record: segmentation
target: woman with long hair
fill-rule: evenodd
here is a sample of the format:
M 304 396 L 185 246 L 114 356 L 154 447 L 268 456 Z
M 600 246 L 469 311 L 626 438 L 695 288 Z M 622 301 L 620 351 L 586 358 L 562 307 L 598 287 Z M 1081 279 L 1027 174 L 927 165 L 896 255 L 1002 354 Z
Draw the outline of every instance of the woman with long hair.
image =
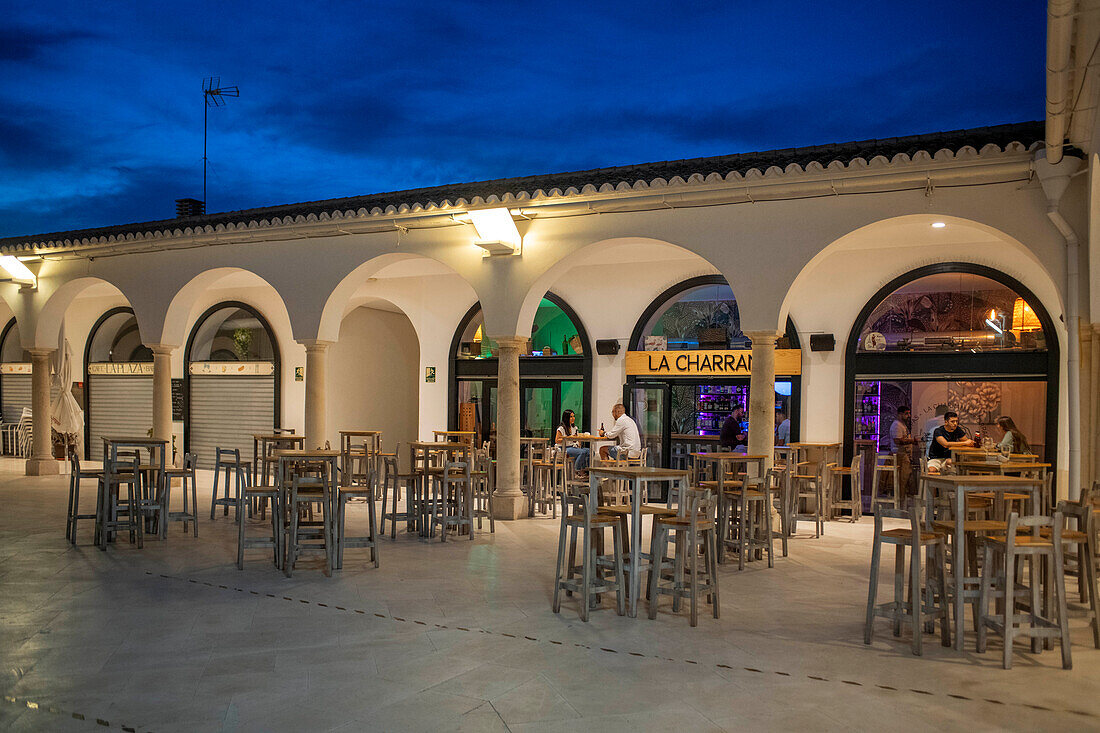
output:
M 996 447 L 1002 452 L 1018 454 L 1031 453 L 1032 449 L 1026 437 L 1010 416 L 1001 416 L 996 419 L 995 423 L 1002 432 L 1002 438 Z
M 590 450 L 586 447 L 582 447 L 578 441 L 568 439 L 578 433 L 575 414 L 573 410 L 565 409 L 562 415 L 561 422 L 556 431 L 555 444 L 563 448 L 567 456 L 574 459 L 574 468 L 578 478 L 583 478 L 588 465 Z

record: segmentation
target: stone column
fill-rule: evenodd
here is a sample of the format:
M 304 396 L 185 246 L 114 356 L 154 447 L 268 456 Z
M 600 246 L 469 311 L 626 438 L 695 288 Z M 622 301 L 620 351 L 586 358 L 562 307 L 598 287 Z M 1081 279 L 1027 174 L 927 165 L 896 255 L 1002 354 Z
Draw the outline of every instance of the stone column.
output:
M 55 475 L 59 473 L 59 462 L 52 457 L 52 439 L 50 385 L 50 358 L 56 349 L 29 349 L 32 360 L 32 426 L 33 432 L 32 453 L 26 464 L 26 475 Z
M 770 468 L 773 462 L 775 435 L 775 348 L 777 335 L 775 331 L 750 331 L 744 333 L 752 340 L 750 385 L 749 394 L 749 418 L 748 455 L 766 455 L 765 467 Z M 779 530 L 779 518 L 774 506 L 769 508 L 773 530 Z
M 171 451 L 172 431 L 171 370 L 171 357 L 175 346 L 155 344 L 149 346 L 153 353 L 153 392 L 152 429 L 154 438 L 169 441 L 169 451 Z M 168 460 L 173 460 L 170 452 L 165 454 Z
M 496 450 L 497 465 L 496 488 L 492 500 L 492 510 L 495 517 L 501 519 L 517 519 L 526 515 L 526 499 L 521 488 L 520 453 L 520 409 L 519 354 L 528 339 L 513 336 L 496 338 L 499 348 L 497 391 Z
M 305 386 L 305 411 L 304 428 L 306 439 L 305 447 L 310 449 L 324 447 L 327 414 L 326 401 L 326 373 L 327 369 L 326 358 L 328 347 L 334 342 L 319 340 L 303 340 L 298 342 L 306 348 Z

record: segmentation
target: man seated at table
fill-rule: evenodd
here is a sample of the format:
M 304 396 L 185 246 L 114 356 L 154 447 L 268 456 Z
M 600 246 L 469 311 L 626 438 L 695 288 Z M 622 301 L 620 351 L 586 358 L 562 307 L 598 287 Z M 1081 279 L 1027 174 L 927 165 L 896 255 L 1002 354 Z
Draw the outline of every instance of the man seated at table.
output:
M 944 425 L 934 430 L 928 452 L 928 473 L 942 473 L 951 467 L 951 450 L 957 448 L 974 447 L 974 441 L 967 437 L 967 431 L 959 425 L 959 418 L 957 413 L 953 411 L 947 411 L 944 415 Z
M 614 421 L 611 427 L 605 434 L 607 438 L 615 438 L 619 443 L 615 446 L 601 446 L 599 450 L 602 459 L 606 461 L 610 458 L 636 458 L 640 456 L 641 446 L 638 428 L 634 421 L 626 414 L 625 406 L 620 403 L 613 406 L 612 413 Z

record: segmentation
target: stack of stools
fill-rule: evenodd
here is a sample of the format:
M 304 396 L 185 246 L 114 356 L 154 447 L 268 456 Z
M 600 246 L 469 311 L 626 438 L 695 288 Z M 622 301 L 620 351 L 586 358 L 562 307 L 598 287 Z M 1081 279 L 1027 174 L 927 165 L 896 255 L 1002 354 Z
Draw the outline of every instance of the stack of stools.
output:
M 236 520 L 241 520 L 239 497 L 245 488 L 252 484 L 251 460 L 241 460 L 239 448 L 230 449 L 217 447 L 215 464 L 210 519 L 214 519 L 216 507 L 220 505 L 224 507 L 224 515 L 228 515 L 229 507 L 237 507 Z M 218 497 L 219 476 L 224 471 L 224 497 Z M 230 486 L 232 480 L 234 495 L 230 496 Z
M 1015 635 L 1030 636 L 1032 653 L 1040 653 L 1043 639 L 1060 640 L 1063 669 L 1072 668 L 1064 578 L 1063 537 L 1063 515 L 1057 511 L 1053 517 L 1036 516 L 1022 517 L 1015 513 L 1009 516 L 1006 534 L 985 538 L 980 594 L 978 602 L 977 651 L 984 654 L 987 646 L 987 629 L 992 629 L 1004 639 L 1003 665 L 1006 670 L 1012 667 L 1013 643 Z M 1017 580 L 1017 558 L 1027 560 L 1029 573 L 1027 586 Z M 1003 613 L 989 613 L 990 598 L 1003 600 Z M 1027 605 L 1026 613 L 1016 614 L 1017 599 L 1023 599 Z M 1026 528 L 1032 531 L 1018 534 L 1018 528 Z M 1045 589 L 1045 603 L 1039 599 Z M 1045 578 L 1046 589 L 1041 588 Z
M 911 625 L 913 654 L 922 655 L 923 626 L 926 620 L 940 618 L 942 646 L 950 647 L 951 639 L 947 594 L 946 557 L 946 537 L 942 532 L 923 529 L 921 525 L 922 503 L 914 500 L 907 511 L 879 506 L 875 508 L 874 534 L 864 637 L 865 644 L 871 644 L 875 617 L 880 616 L 892 620 L 894 636 L 900 636 L 903 621 Z M 894 599 L 879 605 L 876 599 L 882 549 L 883 545 L 895 545 Z M 934 548 L 935 564 L 927 569 L 925 585 L 921 584 L 922 555 L 929 548 Z M 910 526 L 887 530 L 883 529 L 883 518 L 907 519 Z M 905 549 L 909 550 L 909 573 L 905 572 Z
M 444 463 L 442 471 L 432 475 L 432 511 L 429 528 L 429 537 L 433 536 L 437 524 L 441 530 L 441 541 L 445 542 L 449 528 L 453 526 L 460 535 L 464 527 L 468 529 L 470 541 L 474 539 L 473 506 L 472 456 L 467 451 L 464 456 L 465 460 L 455 461 L 449 456 Z
M 554 613 L 560 613 L 561 590 L 580 595 L 580 618 L 587 623 L 589 609 L 598 594 L 614 592 L 616 596 L 617 611 L 620 616 L 625 614 L 625 588 L 623 562 L 623 536 L 620 530 L 618 517 L 597 511 L 588 487 L 567 485 L 562 492 L 562 511 L 552 608 Z M 596 540 L 609 528 L 612 533 L 612 545 L 610 554 L 598 554 Z M 582 541 L 580 564 L 576 563 L 578 532 Z M 568 547 L 568 562 L 565 556 Z
M 686 489 L 681 494 L 677 516 L 655 516 L 653 524 L 651 542 L 652 559 L 648 589 L 649 619 L 656 619 L 659 594 L 665 594 L 673 596 L 673 612 L 679 612 L 682 598 L 688 598 L 690 605 L 690 626 L 695 627 L 698 622 L 698 599 L 702 594 L 712 606 L 713 618 L 719 618 L 720 612 L 717 565 L 716 503 L 714 493 L 708 489 Z M 670 558 L 668 550 L 670 543 L 675 544 L 675 555 Z
M 337 570 L 343 567 L 344 548 L 348 547 L 359 548 L 368 548 L 374 567 L 379 567 L 377 539 L 378 533 L 376 515 L 374 487 L 376 476 L 369 466 L 365 466 L 366 474 L 353 474 L 366 479 L 364 483 L 337 487 L 337 494 L 336 531 L 337 539 L 334 565 Z M 353 499 L 365 499 L 368 512 L 368 535 L 346 536 L 346 509 L 348 502 Z
M 401 473 L 398 467 L 399 463 L 398 450 L 393 455 L 382 455 L 384 468 L 381 493 L 381 533 L 385 535 L 385 524 L 388 517 L 391 522 L 391 540 L 396 538 L 398 520 L 405 521 L 407 530 L 416 526 L 420 514 L 417 508 L 416 491 L 417 475 L 413 473 Z M 398 512 L 400 495 L 404 488 L 406 503 L 404 512 Z M 387 512 L 387 504 L 392 491 L 392 508 Z
M 69 455 L 71 473 L 70 478 L 67 519 L 66 524 L 66 536 L 72 544 L 76 543 L 77 526 L 78 520 L 96 520 L 97 513 L 81 514 L 79 509 L 81 480 L 92 479 L 97 480 L 97 496 L 100 492 L 104 478 L 104 470 L 82 468 L 79 458 L 74 449 L 70 448 Z
M 168 503 L 170 507 L 172 482 L 175 478 L 180 480 L 182 489 L 183 506 L 182 511 L 175 512 L 169 511 L 167 515 L 168 521 L 183 521 L 183 532 L 187 532 L 189 522 L 193 524 L 194 537 L 198 537 L 197 506 L 197 491 L 196 470 L 197 456 L 191 452 L 184 455 L 182 467 L 169 466 L 165 470 L 166 491 L 168 495 Z M 188 498 L 188 491 L 190 487 L 190 504 Z

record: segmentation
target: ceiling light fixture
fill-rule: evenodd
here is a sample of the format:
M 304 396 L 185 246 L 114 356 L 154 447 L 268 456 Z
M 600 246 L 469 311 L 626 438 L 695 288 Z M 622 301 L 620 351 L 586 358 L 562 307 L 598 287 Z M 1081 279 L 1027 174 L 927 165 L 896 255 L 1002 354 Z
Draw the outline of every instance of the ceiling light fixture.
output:
M 21 261 L 15 257 L 10 255 L 0 256 L 0 267 L 8 273 L 11 277 L 11 281 L 19 284 L 25 287 L 32 288 L 37 288 L 37 279 L 34 273 Z
M 470 210 L 468 214 L 477 234 L 474 244 L 485 251 L 485 256 L 504 255 L 513 255 L 521 253 L 522 240 L 510 211 L 506 208 L 494 208 L 492 209 Z

